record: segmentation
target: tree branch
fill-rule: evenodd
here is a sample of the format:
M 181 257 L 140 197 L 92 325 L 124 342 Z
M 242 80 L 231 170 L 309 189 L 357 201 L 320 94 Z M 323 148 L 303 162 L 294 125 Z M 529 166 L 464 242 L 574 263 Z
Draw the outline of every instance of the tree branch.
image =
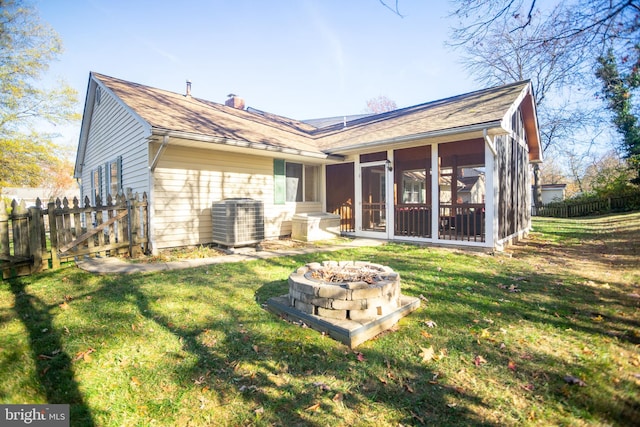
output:
M 384 7 L 388 9 L 401 18 L 404 18 L 404 14 L 403 16 L 399 11 L 399 7 L 398 6 L 399 0 L 396 0 L 395 3 L 395 9 L 387 4 L 386 3 L 384 0 L 379 0 L 379 1 Z

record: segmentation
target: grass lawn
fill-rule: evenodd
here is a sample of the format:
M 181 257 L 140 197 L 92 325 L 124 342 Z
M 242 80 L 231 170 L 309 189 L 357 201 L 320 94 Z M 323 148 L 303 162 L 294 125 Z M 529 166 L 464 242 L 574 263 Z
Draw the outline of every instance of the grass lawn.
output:
M 566 220 L 535 218 L 532 236 L 498 256 L 469 252 L 397 244 L 150 274 L 95 276 L 73 267 L 0 283 L 0 403 L 71 403 L 72 426 L 337 425 L 631 425 L 640 421 L 640 212 L 622 215 Z M 265 300 L 288 292 L 287 276 L 305 262 L 328 260 L 367 260 L 390 266 L 402 276 L 403 294 L 421 297 L 422 307 L 404 319 L 392 330 L 352 350 L 313 330 L 285 322 L 264 309 Z

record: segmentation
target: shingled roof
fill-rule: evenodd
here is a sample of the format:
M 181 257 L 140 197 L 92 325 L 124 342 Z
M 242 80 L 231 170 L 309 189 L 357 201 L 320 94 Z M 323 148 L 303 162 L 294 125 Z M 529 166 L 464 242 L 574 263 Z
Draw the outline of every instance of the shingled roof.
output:
M 368 145 L 421 138 L 446 132 L 462 132 L 469 129 L 500 128 L 514 105 L 531 96 L 530 82 L 525 81 L 469 93 L 375 115 L 360 117 L 345 123 L 338 123 L 320 128 L 304 122 L 253 109 L 242 110 L 205 100 L 139 84 L 92 72 L 91 76 L 114 94 L 136 114 L 149 125 L 154 133 L 173 132 L 189 135 L 260 144 L 276 148 L 292 149 L 322 155 L 339 154 L 345 150 Z M 539 146 L 533 103 L 529 110 L 534 122 L 529 144 Z

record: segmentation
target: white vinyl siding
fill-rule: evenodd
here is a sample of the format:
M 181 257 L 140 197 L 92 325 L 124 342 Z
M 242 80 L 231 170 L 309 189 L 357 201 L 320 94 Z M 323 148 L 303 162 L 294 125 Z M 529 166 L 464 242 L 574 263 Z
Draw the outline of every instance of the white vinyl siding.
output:
M 169 247 L 204 244 L 212 242 L 211 207 L 213 202 L 231 198 L 249 198 L 262 201 L 264 205 L 265 223 L 265 238 L 272 238 L 291 234 L 291 217 L 297 213 L 321 212 L 322 208 L 321 202 L 274 204 L 273 177 L 273 158 L 226 152 L 180 147 L 169 143 L 165 151 L 161 154 L 158 165 L 153 175 L 154 198 L 153 217 L 155 248 L 159 249 Z
M 104 199 L 107 195 L 106 177 L 110 177 L 108 167 L 111 162 L 120 162 L 120 180 L 119 187 L 124 190 L 130 188 L 137 193 L 149 192 L 147 131 L 145 126 L 126 108 L 118 102 L 106 91 L 102 89 L 99 106 L 95 102 L 91 118 L 82 172 L 82 193 L 87 195 L 94 194 L 91 185 L 92 179 L 91 174 L 98 169 L 101 170 Z

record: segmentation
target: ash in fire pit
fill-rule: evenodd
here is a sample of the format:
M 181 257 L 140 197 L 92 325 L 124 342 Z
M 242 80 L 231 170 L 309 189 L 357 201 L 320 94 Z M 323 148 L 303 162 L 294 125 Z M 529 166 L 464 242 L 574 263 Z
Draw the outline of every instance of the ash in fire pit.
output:
M 398 300 L 400 296 L 400 276 L 390 268 L 367 262 L 342 262 L 329 261 L 321 263 L 312 263 L 300 268 L 289 277 L 289 294 L 291 306 L 305 313 L 336 319 L 364 320 L 371 319 L 387 314 L 398 307 Z
M 315 329 L 327 332 L 335 338 L 353 347 L 394 325 L 399 319 L 418 308 L 420 303 L 418 299 L 402 296 L 400 292 L 400 276 L 389 267 L 369 262 L 355 261 L 326 261 L 322 263 L 311 263 L 299 268 L 289 276 L 289 295 L 270 299 L 266 305 L 274 311 L 305 322 Z

